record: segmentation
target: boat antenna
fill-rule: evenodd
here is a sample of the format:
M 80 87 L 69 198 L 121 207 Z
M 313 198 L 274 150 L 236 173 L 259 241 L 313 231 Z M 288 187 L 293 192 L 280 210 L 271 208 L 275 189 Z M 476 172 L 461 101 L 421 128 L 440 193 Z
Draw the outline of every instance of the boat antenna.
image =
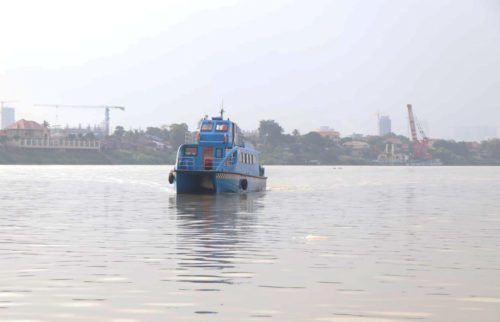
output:
M 220 112 L 221 116 L 221 119 L 223 119 L 224 111 L 225 113 L 224 106 L 224 102 L 222 98 L 221 104 L 221 108 Z

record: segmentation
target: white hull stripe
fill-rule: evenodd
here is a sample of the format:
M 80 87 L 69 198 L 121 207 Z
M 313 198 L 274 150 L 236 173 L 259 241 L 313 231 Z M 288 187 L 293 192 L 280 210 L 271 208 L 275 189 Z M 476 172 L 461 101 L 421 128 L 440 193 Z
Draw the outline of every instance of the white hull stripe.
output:
M 216 173 L 216 179 L 223 179 L 238 180 L 242 178 L 244 178 L 248 180 L 264 180 L 264 178 L 253 177 L 251 176 L 246 176 L 243 174 L 239 175 L 241 174 L 223 173 Z

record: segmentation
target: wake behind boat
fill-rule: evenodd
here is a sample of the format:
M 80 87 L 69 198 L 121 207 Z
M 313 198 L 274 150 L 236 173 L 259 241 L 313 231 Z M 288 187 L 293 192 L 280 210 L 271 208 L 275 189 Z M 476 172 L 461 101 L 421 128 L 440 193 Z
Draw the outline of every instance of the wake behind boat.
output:
M 175 167 L 169 174 L 169 182 L 175 185 L 178 194 L 193 193 L 234 193 L 260 191 L 265 190 L 267 178 L 264 169 L 260 164 L 259 154 L 252 144 L 245 142 L 242 133 L 237 124 L 228 119 L 224 120 L 223 115 L 225 111 L 221 110 L 221 115 L 210 119 L 206 117 L 201 121 L 196 136 L 196 144 L 184 144 L 179 147 Z

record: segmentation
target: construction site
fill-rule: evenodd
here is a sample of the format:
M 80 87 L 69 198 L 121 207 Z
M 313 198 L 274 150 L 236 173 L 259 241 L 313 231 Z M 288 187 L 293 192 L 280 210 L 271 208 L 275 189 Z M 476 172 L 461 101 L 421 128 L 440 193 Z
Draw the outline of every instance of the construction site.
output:
M 421 124 L 414 114 L 412 104 L 407 104 L 406 109 L 407 107 L 408 122 L 410 134 L 410 144 L 404 144 L 400 139 L 393 137 L 388 137 L 385 141 L 385 150 L 378 155 L 377 162 L 378 164 L 387 165 L 406 165 L 425 166 L 442 165 L 442 163 L 439 159 L 433 158 L 429 148 L 432 146 L 433 141 L 428 138 Z
M 15 110 L 7 101 L 1 101 L 2 127 L 0 134 L 0 164 L 167 164 L 173 162 L 175 158 L 175 150 L 165 137 L 158 137 L 155 132 L 151 133 L 140 130 L 132 130 L 126 131 L 122 126 L 110 127 L 112 113 L 125 111 L 125 107 L 112 105 L 75 105 L 53 104 L 35 104 L 34 107 L 39 110 L 50 110 L 52 114 L 53 125 L 46 121 L 39 122 L 25 119 L 16 119 Z M 61 111 L 71 112 L 72 120 L 77 115 L 76 110 L 83 111 L 78 119 L 85 120 L 90 118 L 86 116 L 89 111 L 97 111 L 98 118 L 102 120 L 97 125 L 60 126 Z M 177 136 L 184 136 L 184 132 Z
M 12 147 L 16 147 L 26 149 L 48 149 L 55 150 L 59 149 L 80 150 L 100 150 L 104 147 L 103 143 L 110 134 L 110 110 L 126 110 L 121 106 L 93 105 L 73 105 L 51 104 L 36 104 L 35 107 L 40 108 L 56 108 L 56 124 L 51 126 L 48 122 L 44 121 L 43 123 L 22 119 L 15 121 L 14 110 L 4 106 L 5 100 L 2 104 L 2 122 L 3 128 L 0 132 L 0 137 L 4 137 L 5 145 Z M 58 123 L 58 113 L 60 109 L 98 109 L 104 111 L 104 118 L 102 125 L 70 127 L 70 126 L 61 127 Z M 8 112 L 12 114 L 7 118 Z
M 111 126 L 111 119 L 115 113 L 125 112 L 124 106 L 110 105 L 87 105 L 35 104 L 37 110 L 51 113 L 52 124 L 46 121 L 39 122 L 16 118 L 15 111 L 11 104 L 2 101 L 2 127 L 0 134 L 0 163 L 7 164 L 169 164 L 175 161 L 175 155 L 179 145 L 186 142 L 186 137 L 195 137 L 196 131 L 190 130 L 186 124 L 171 124 L 158 127 L 151 126 L 144 129 L 125 129 L 121 126 Z M 425 123 L 419 120 L 412 105 L 407 103 L 405 111 L 409 135 L 400 135 L 393 133 L 391 120 L 388 115 L 379 115 L 379 135 L 355 134 L 344 136 L 332 128 L 326 126 L 302 135 L 296 130 L 289 134 L 279 132 L 280 126 L 276 121 L 261 121 L 261 125 L 257 130 L 245 132 L 246 139 L 261 149 L 263 159 L 267 164 L 322 165 L 364 165 L 409 166 L 464 165 L 471 164 L 484 165 L 500 163 L 500 154 L 498 141 L 493 140 L 478 142 L 456 142 L 452 140 L 430 139 L 425 128 Z M 73 120 L 88 120 L 91 111 L 100 122 L 94 125 L 60 126 L 60 119 L 64 119 L 64 112 L 70 113 Z M 267 133 L 262 124 L 270 125 L 279 130 Z

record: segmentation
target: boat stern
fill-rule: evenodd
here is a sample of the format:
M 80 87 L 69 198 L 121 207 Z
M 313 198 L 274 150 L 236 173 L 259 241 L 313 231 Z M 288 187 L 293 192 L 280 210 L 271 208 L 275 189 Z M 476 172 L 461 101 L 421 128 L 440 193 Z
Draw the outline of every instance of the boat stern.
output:
M 238 193 L 262 191 L 266 189 L 266 177 L 256 177 L 241 175 L 241 174 L 210 171 L 200 171 L 178 170 L 169 174 L 169 182 L 174 183 L 178 194 L 205 194 L 228 193 Z
M 216 172 L 200 171 L 187 171 L 177 170 L 175 173 L 175 182 L 177 193 L 182 194 L 189 194 L 212 193 L 217 193 L 216 178 Z

